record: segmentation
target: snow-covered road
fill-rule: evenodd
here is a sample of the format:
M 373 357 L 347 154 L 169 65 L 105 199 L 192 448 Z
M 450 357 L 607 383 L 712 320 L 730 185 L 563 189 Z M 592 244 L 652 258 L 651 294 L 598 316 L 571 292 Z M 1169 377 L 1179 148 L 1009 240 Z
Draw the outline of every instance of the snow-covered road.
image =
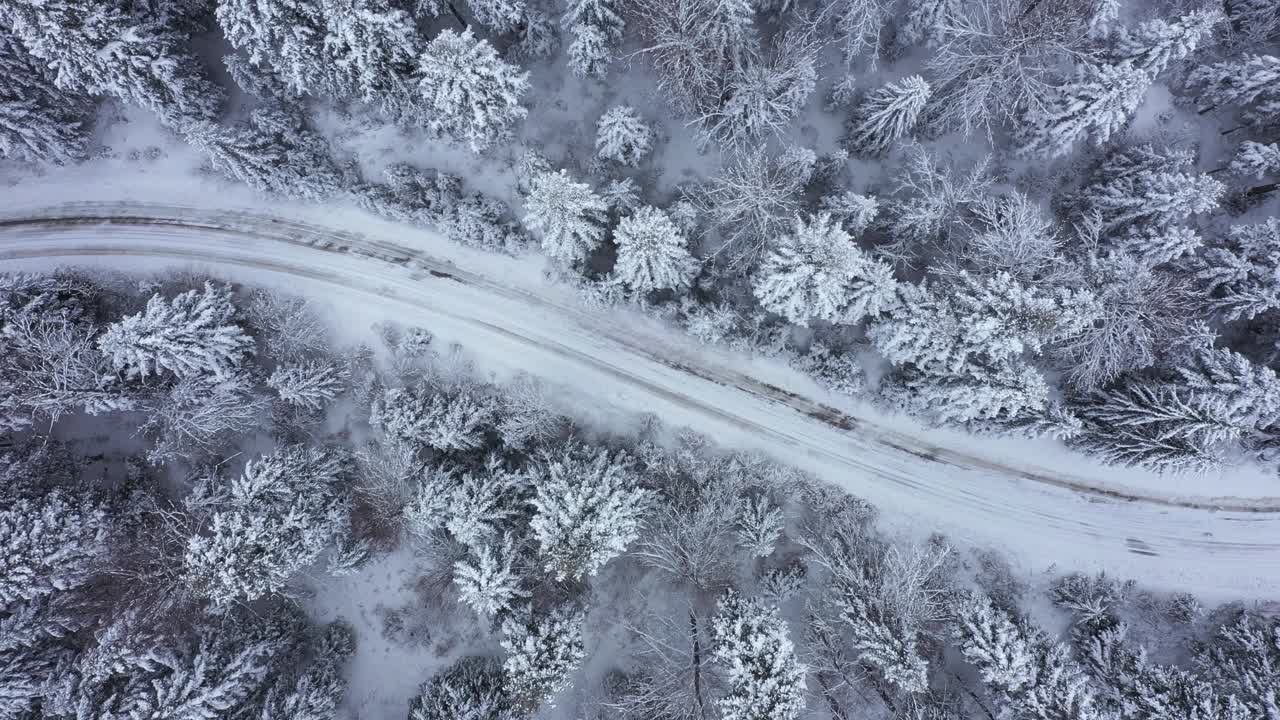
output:
M 655 413 L 671 425 L 690 425 L 729 447 L 755 447 L 840 484 L 883 509 L 889 528 L 917 535 L 938 530 L 969 544 L 998 546 L 1030 569 L 1101 569 L 1157 587 L 1195 591 L 1212 599 L 1266 596 L 1280 589 L 1280 491 L 1231 497 L 1163 492 L 1149 483 L 1130 485 L 1084 472 L 1078 475 L 1028 460 L 985 453 L 980 443 L 885 422 L 873 414 L 843 411 L 745 370 L 743 364 L 651 323 L 619 323 L 616 314 L 587 309 L 567 298 L 427 254 L 401 239 L 365 231 L 351 233 L 349 221 L 319 224 L 251 211 L 133 202 L 67 204 L 6 210 L 0 217 L 0 270 L 38 263 L 103 264 L 127 268 L 139 258 L 219 266 L 227 274 L 239 269 L 332 294 L 380 304 L 387 312 L 463 340 L 470 350 L 496 363 L 571 382 L 577 392 L 611 406 Z

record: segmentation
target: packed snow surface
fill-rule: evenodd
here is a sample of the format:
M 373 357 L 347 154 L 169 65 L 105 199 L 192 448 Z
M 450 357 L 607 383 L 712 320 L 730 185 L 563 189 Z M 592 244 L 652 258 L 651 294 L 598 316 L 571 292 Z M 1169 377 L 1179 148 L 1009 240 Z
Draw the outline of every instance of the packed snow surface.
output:
M 370 219 L 360 213 L 281 206 L 268 208 L 239 194 L 115 181 L 68 189 L 64 181 L 56 192 L 32 182 L 9 194 L 0 210 L 0 270 L 79 263 L 130 269 L 180 264 L 217 268 L 222 274 L 278 284 L 318 296 L 355 322 L 387 317 L 427 327 L 442 337 L 460 341 L 496 372 L 526 370 L 564 385 L 574 402 L 656 414 L 669 425 L 694 427 L 727 447 L 755 448 L 821 476 L 880 507 L 889 530 L 909 534 L 941 532 L 963 543 L 1001 548 L 1030 570 L 1102 570 L 1159 588 L 1190 590 L 1211 600 L 1263 596 L 1280 588 L 1280 500 L 1272 479 L 1246 467 L 1217 476 L 1165 477 L 1103 467 L 1048 443 L 972 437 L 913 425 L 830 395 L 781 367 L 705 345 L 629 310 L 585 308 L 572 294 L 529 269 L 529 259 L 505 258 L 459 249 L 430 234 Z

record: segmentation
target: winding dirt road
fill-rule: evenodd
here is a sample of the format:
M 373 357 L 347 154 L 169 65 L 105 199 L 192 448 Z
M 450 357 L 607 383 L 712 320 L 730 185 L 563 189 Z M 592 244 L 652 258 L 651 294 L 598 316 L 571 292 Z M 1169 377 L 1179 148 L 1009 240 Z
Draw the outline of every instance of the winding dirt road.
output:
M 1103 570 L 1155 586 L 1195 591 L 1212 598 L 1259 597 L 1280 592 L 1280 498 L 1176 497 L 1122 487 L 1026 462 L 993 461 L 968 446 L 953 446 L 849 414 L 746 374 L 691 340 L 617 322 L 616 318 L 487 277 L 381 237 L 241 210 L 219 210 L 130 202 L 67 204 L 0 215 L 0 269 L 33 264 L 104 264 L 128 268 L 131 257 L 245 269 L 361 297 L 429 327 L 464 335 L 472 352 L 557 378 L 572 378 L 574 387 L 615 407 L 653 412 L 672 424 L 688 424 L 730 447 L 755 447 L 846 487 L 882 508 L 889 526 L 918 536 L 935 529 L 973 544 L 998 546 L 1036 571 L 1056 563 L 1059 568 Z

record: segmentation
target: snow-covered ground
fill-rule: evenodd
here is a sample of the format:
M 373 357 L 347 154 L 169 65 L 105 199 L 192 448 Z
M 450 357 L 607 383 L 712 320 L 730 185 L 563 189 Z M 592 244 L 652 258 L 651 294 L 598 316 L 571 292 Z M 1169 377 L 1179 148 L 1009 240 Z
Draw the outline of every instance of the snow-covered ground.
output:
M 584 413 L 598 413 L 596 405 L 656 414 L 669 424 L 694 426 L 725 446 L 760 449 L 845 487 L 880 507 L 889 530 L 912 535 L 942 532 L 965 544 L 996 546 L 1029 570 L 1103 570 L 1159 588 L 1189 590 L 1213 601 L 1267 595 L 1280 587 L 1280 499 L 1274 479 L 1248 467 L 1209 477 L 1165 477 L 1099 466 L 1049 443 L 977 438 L 917 426 L 830 395 L 783 366 L 706 346 L 635 312 L 585 309 L 567 290 L 544 279 L 537 260 L 486 255 L 455 246 L 421 230 L 385 223 L 353 210 L 265 205 L 243 192 L 194 180 L 175 181 L 174 174 L 138 175 L 119 165 L 97 165 L 98 175 L 81 168 L 73 179 L 56 174 L 12 188 L 0 205 L 0 269 L 82 262 L 137 270 L 141 263 L 216 265 L 224 274 L 273 282 L 322 297 L 354 324 L 390 316 L 425 326 L 444 338 L 459 340 L 498 374 L 526 370 L 563 384 Z

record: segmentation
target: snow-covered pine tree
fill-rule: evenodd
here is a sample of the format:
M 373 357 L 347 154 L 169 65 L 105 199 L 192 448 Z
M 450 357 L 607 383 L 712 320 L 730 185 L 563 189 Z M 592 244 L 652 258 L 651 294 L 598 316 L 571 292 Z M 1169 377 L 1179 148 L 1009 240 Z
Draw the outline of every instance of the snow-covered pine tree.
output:
M 201 290 L 192 289 L 166 301 L 159 293 L 150 298 L 144 311 L 111 324 L 98 341 L 98 346 L 117 368 L 132 376 L 145 377 L 167 371 L 181 377 L 203 373 L 223 378 L 233 374 L 252 347 L 252 341 L 234 321 L 236 309 L 231 302 L 231 287 L 206 282 Z
M 971 596 L 959 602 L 956 629 L 963 657 L 977 668 L 981 678 L 1011 712 L 1030 720 L 1052 720 L 1056 718 L 1072 718 L 1076 720 L 1104 720 L 1107 716 L 1097 701 L 1097 696 L 1081 667 L 1071 660 L 1067 647 L 1044 638 L 1020 621 L 1015 622 L 1006 612 L 993 606 L 989 599 Z
M 156 113 L 164 122 L 178 126 L 190 120 L 210 120 L 216 116 L 226 94 L 206 77 L 199 59 L 189 51 L 190 38 L 146 13 L 128 13 L 119 3 L 90 0 L 14 0 L 0 6 L 0 25 L 11 30 L 29 52 L 53 72 L 57 87 L 89 94 L 108 94 Z
M 615 275 L 633 289 L 642 292 L 663 289 L 680 289 L 687 286 L 697 271 L 697 264 L 689 253 L 684 235 L 663 211 L 649 206 L 644 206 L 622 219 L 614 233 L 614 239 L 618 246 L 618 256 L 614 271 Z
M 1072 407 L 1084 423 L 1084 432 L 1072 440 L 1073 444 L 1088 450 L 1108 462 L 1129 465 L 1142 465 L 1158 469 L 1179 469 L 1217 466 L 1221 461 L 1224 447 L 1234 444 L 1255 426 L 1253 419 L 1244 406 L 1231 402 L 1222 395 L 1180 389 L 1175 385 L 1129 380 L 1075 402 Z
M 931 94 L 931 87 L 921 76 L 913 75 L 894 83 L 888 83 L 869 95 L 851 118 L 851 125 L 844 144 L 851 150 L 869 157 L 883 154 L 896 142 L 907 136 L 915 126 Z
M 95 573 L 101 571 L 107 550 L 109 522 L 104 509 L 85 498 L 77 498 L 57 488 L 36 497 L 13 496 L 14 488 L 2 488 L 0 494 L 4 501 L 0 514 L 0 545 L 6 549 L 0 557 L 0 609 L 7 609 L 21 603 L 38 601 L 80 586 Z
M 569 49 L 570 67 L 577 76 L 604 76 L 613 54 L 613 48 L 622 41 L 625 22 L 621 0 L 570 0 L 562 21 L 564 26 L 574 37 Z
M 1229 718 L 1241 717 L 1238 697 L 1218 688 L 1192 673 L 1177 667 L 1158 665 L 1150 661 L 1144 648 L 1135 649 L 1126 642 L 1127 626 L 1108 622 L 1106 626 L 1081 633 L 1077 640 L 1083 651 L 1083 661 L 1098 682 L 1101 700 L 1105 700 L 1105 710 L 1124 720 L 1137 720 L 1154 717 L 1196 717 L 1208 712 L 1208 717 Z
M 501 666 L 490 657 L 470 656 L 461 659 L 439 672 L 423 685 L 419 694 L 410 703 L 409 720 L 513 720 L 516 716 L 514 703 L 507 689 Z
M 499 617 L 512 610 L 517 601 L 530 595 L 521 586 L 521 578 L 513 568 L 516 552 L 513 538 L 508 534 L 500 542 L 496 541 L 473 546 L 471 555 L 454 563 L 454 580 L 464 603 L 479 615 L 486 618 Z
M 323 75 L 315 75 L 302 79 L 313 83 L 325 77 L 332 79 L 329 91 L 341 98 L 357 98 L 377 104 L 394 116 L 412 122 L 423 122 L 427 117 L 410 88 L 421 44 L 419 34 L 411 14 L 394 0 L 327 0 L 319 4 L 324 14 L 324 32 L 322 39 Z M 296 29 L 277 28 L 275 32 L 297 33 Z M 298 3 L 289 2 L 296 8 L 301 10 Z
M 501 645 L 509 653 L 503 664 L 507 692 L 525 711 L 532 711 L 569 686 L 569 677 L 581 664 L 585 656 L 582 630 L 585 614 L 567 607 L 558 607 L 545 614 L 536 614 L 526 609 L 515 613 L 503 622 Z
M 946 26 L 956 9 L 958 0 L 911 0 L 908 4 L 907 12 L 898 30 L 897 40 L 904 48 L 923 44 L 930 47 L 934 47 L 941 43 L 945 35 Z
M 261 712 L 257 720 L 336 720 L 348 684 L 344 667 L 355 650 L 355 636 L 351 627 L 339 620 L 329 624 L 315 643 L 313 658 L 296 678 L 286 673 L 269 689 L 263 701 Z
M 346 378 L 342 368 L 328 361 L 310 361 L 301 363 L 280 366 L 266 379 L 266 384 L 277 392 L 281 399 L 290 404 L 319 411 L 344 390 Z
M 510 525 L 512 519 L 521 515 L 522 495 L 526 487 L 525 477 L 505 470 L 498 456 L 490 456 L 483 471 L 465 474 L 460 478 L 449 497 L 447 518 L 445 526 L 457 541 L 473 549 L 488 544 Z
M 1152 81 L 1152 74 L 1131 65 L 1086 64 L 1078 68 L 1075 79 L 1055 89 L 1048 99 L 1025 116 L 1019 129 L 1021 154 L 1052 158 L 1066 154 L 1086 135 L 1100 146 L 1128 122 L 1141 103 Z
M 1187 79 L 1190 88 L 1199 89 L 1198 103 L 1201 115 L 1225 105 L 1234 105 L 1248 108 L 1252 112 L 1246 113 L 1245 119 L 1254 122 L 1266 120 L 1280 102 L 1280 56 L 1250 54 L 1237 59 L 1202 66 L 1192 70 Z
M 529 10 L 525 0 L 468 0 L 468 6 L 479 23 L 499 33 L 511 31 L 524 22 Z
M 221 607 L 282 591 L 294 574 L 314 562 L 347 524 L 347 500 L 343 493 L 344 461 L 335 451 L 299 446 L 287 446 L 247 463 L 241 476 L 230 481 L 213 475 L 199 481 L 191 497 L 199 501 L 190 511 L 197 514 L 211 508 L 202 530 L 188 539 L 184 557 L 185 575 L 194 590 Z
M 388 436 L 411 445 L 431 447 L 440 450 L 469 450 L 482 446 L 485 432 L 492 420 L 492 410 L 483 399 L 468 392 L 446 394 L 438 392 L 428 385 L 424 384 L 411 388 L 390 388 L 372 406 L 370 422 Z
M 836 194 L 824 196 L 820 202 L 820 210 L 833 216 L 850 236 L 856 238 L 871 226 L 879 214 L 879 201 L 874 197 L 847 191 Z
M 570 68 L 574 75 L 581 77 L 602 76 L 606 74 L 608 65 L 612 59 L 608 41 L 600 29 L 591 25 L 582 25 L 575 29 L 574 38 L 567 50 Z
M 1103 48 L 1102 61 L 1111 64 L 1125 64 L 1147 73 L 1153 78 L 1161 74 L 1169 65 L 1190 55 L 1202 42 L 1211 37 L 1214 28 L 1224 17 L 1220 9 L 1210 8 L 1193 11 L 1172 22 L 1161 19 L 1154 19 L 1141 23 L 1135 28 L 1119 28 Z
M 0 158 L 61 164 L 76 162 L 86 158 L 92 122 L 92 106 L 87 99 L 58 88 L 43 68 L 8 31 L 0 31 Z
M 1242 717 L 1261 718 L 1271 716 L 1280 704 L 1280 620 L 1245 611 L 1237 618 L 1222 625 L 1211 642 L 1205 644 L 1195 661 L 1207 680 L 1215 685 L 1220 692 L 1232 694 L 1244 707 Z
M 561 44 L 561 40 L 556 21 L 546 11 L 535 8 L 529 8 L 522 23 L 515 29 L 514 40 L 508 52 L 510 57 L 521 63 L 525 63 L 547 59 L 557 52 Z
M 1049 385 L 1040 371 L 1018 357 L 994 362 L 970 363 L 957 372 L 929 371 L 910 366 L 897 369 L 883 378 L 878 389 L 881 400 L 892 408 L 939 423 L 953 424 L 1013 421 L 1042 414 L 1047 408 L 1051 391 Z
M 529 196 L 525 199 L 526 224 L 540 234 L 544 251 L 553 258 L 569 264 L 584 262 L 603 240 L 605 233 L 604 224 L 608 210 L 606 203 L 587 184 L 574 181 L 563 168 L 558 172 L 546 172 L 534 177 Z
M 1247 46 L 1251 43 L 1264 43 L 1280 35 L 1280 9 L 1269 0 L 1232 0 L 1224 4 L 1235 35 L 1232 39 L 1239 41 L 1241 45 Z
M 345 183 L 341 173 L 331 157 L 327 142 L 316 133 L 304 127 L 301 115 L 272 108 L 259 108 L 251 114 L 248 123 L 232 127 L 226 127 L 210 122 L 193 122 L 184 124 L 181 129 L 187 142 L 205 154 L 213 168 L 230 178 L 243 182 L 256 191 L 319 201 L 339 191 Z
M 460 33 L 448 28 L 443 30 L 426 47 L 419 62 L 419 89 L 423 97 L 430 125 L 434 130 L 466 143 L 474 152 L 481 152 L 509 134 L 514 123 L 525 117 L 527 109 L 520 105 L 520 98 L 529 89 L 528 74 L 501 59 L 492 45 L 484 38 L 476 38 L 469 28 Z
M 247 53 L 250 64 L 256 66 L 269 66 L 293 93 L 333 93 L 336 89 L 334 69 L 329 66 L 325 53 L 326 22 L 323 3 L 296 2 L 292 0 L 218 0 L 215 15 L 226 39 L 233 47 Z
M 1204 283 L 1210 296 L 1209 301 L 1212 308 L 1229 320 L 1251 319 L 1266 311 L 1280 309 L 1280 289 L 1274 281 L 1280 272 L 1280 219 L 1268 218 L 1263 223 L 1231 226 L 1226 237 L 1217 240 L 1191 260 L 1197 279 Z
M 558 411 L 550 389 L 536 378 L 526 373 L 520 373 L 503 389 L 497 430 L 507 448 L 522 449 L 544 445 L 557 436 L 564 426 L 564 418 Z
M 597 157 L 631 167 L 636 167 L 639 163 L 652 149 L 654 132 L 634 108 L 628 105 L 617 105 L 608 109 L 599 119 L 595 144 Z
M 720 601 L 717 613 L 712 622 L 712 658 L 725 675 L 728 685 L 728 693 L 716 701 L 725 720 L 794 720 L 805 708 L 805 669 L 798 661 L 786 627 L 776 608 L 763 606 L 759 601 L 744 598 L 731 590 Z
M 807 220 L 796 219 L 793 232 L 778 239 L 765 257 L 754 282 L 755 296 L 766 310 L 779 314 L 795 324 L 806 326 L 811 319 L 852 324 L 884 311 L 894 301 L 896 285 L 892 269 L 861 250 L 841 227 L 833 221 L 830 214 L 823 213 Z
M 1243 141 L 1239 147 L 1230 164 L 1230 169 L 1234 174 L 1246 177 L 1252 176 L 1260 180 L 1269 175 L 1280 175 L 1280 143 L 1265 144 L 1249 141 Z
M 651 493 L 637 487 L 635 474 L 630 459 L 621 453 L 611 457 L 607 450 L 593 451 L 581 445 L 570 444 L 557 451 L 545 451 L 537 468 L 536 494 L 531 503 L 536 511 L 530 525 L 533 536 L 538 541 L 545 568 L 558 580 L 581 579 L 595 575 L 604 564 L 624 551 L 638 536 L 643 512 Z
M 784 529 L 784 518 L 781 508 L 775 507 L 765 495 L 760 495 L 743 504 L 740 513 L 737 532 L 739 544 L 746 549 L 754 557 L 766 557 L 772 554 Z

